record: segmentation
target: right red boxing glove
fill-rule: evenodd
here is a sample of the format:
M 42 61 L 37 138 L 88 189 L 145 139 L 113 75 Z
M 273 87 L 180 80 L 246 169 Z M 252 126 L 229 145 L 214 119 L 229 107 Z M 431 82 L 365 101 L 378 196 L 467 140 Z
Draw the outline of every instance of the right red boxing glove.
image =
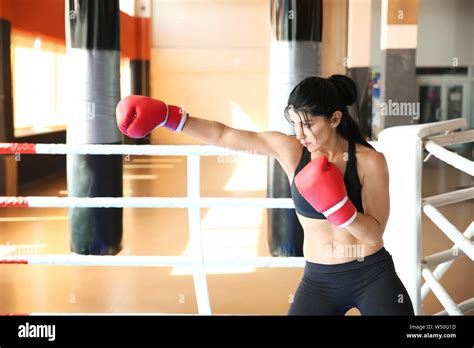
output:
M 328 221 L 339 227 L 346 227 L 355 220 L 357 214 L 357 210 L 347 195 L 347 193 L 344 181 L 344 176 L 334 163 L 329 162 L 327 156 L 320 156 L 309 162 L 295 177 L 295 185 L 300 193 L 313 207 L 316 211 L 320 212 L 326 217 Z
M 121 100 L 118 104 L 116 110 L 116 115 L 118 127 L 123 134 L 133 138 L 141 138 L 145 136 L 155 128 L 163 126 L 175 131 L 180 132 L 184 126 L 188 115 L 182 108 L 174 105 L 168 105 L 162 101 L 145 96 L 133 95 Z

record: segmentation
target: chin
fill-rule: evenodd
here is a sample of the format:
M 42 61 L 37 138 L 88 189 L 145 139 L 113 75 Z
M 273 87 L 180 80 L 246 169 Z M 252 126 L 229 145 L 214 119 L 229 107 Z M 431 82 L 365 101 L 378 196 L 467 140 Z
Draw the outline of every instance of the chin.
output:
M 307 146 L 308 151 L 313 152 L 317 151 L 320 148 L 314 144 L 311 144 Z

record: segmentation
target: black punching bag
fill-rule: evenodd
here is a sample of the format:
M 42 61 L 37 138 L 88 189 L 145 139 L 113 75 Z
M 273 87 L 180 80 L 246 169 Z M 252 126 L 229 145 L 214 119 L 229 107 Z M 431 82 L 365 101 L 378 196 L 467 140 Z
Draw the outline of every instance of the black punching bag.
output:
M 11 75 L 11 51 L 10 47 L 11 29 L 11 24 L 9 20 L 0 17 L 0 142 L 14 142 L 13 109 L 12 86 Z M 7 162 L 9 155 L 0 155 L 0 196 L 9 195 L 8 182 L 7 183 L 8 173 Z
M 67 54 L 69 67 L 70 101 L 69 113 L 67 121 L 67 143 L 72 145 L 91 144 L 122 144 L 122 136 L 117 127 L 115 116 L 115 109 L 120 97 L 120 59 L 119 0 L 66 0 Z M 71 251 L 78 254 L 114 255 L 122 249 L 122 208 L 70 208 L 69 213 L 69 220 L 71 235 Z M 122 156 L 80 155 L 67 155 L 67 172 L 68 192 L 70 197 L 122 197 Z
M 290 92 L 303 79 L 312 76 L 320 76 L 320 64 L 322 29 L 322 0 L 271 0 L 271 15 L 272 37 L 270 57 L 269 110 L 270 117 L 269 122 L 270 128 L 294 136 L 294 128 L 288 124 L 283 115 L 283 111 L 286 105 Z M 303 256 L 303 231 L 295 213 L 294 209 L 268 209 L 268 241 L 270 252 L 273 256 Z M 291 198 L 290 186 L 285 172 L 274 158 L 270 158 L 268 172 L 268 198 Z

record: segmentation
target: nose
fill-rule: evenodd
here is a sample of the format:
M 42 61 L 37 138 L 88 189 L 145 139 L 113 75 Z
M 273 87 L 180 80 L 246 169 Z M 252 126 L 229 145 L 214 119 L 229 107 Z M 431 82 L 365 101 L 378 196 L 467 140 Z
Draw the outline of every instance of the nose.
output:
M 295 129 L 296 138 L 301 141 L 301 140 L 305 138 L 304 137 L 303 131 L 301 127 L 296 126 Z

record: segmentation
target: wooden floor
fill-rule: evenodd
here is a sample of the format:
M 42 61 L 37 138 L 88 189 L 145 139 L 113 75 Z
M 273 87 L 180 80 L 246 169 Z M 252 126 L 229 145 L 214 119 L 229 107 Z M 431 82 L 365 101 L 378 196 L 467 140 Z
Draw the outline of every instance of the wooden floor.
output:
M 0 267 L 0 313 L 84 312 L 133 313 L 197 313 L 193 279 L 188 270 L 180 268 L 134 267 L 83 267 L 4 265 Z M 243 268 L 224 275 L 220 269 L 211 270 L 207 277 L 213 314 L 244 314 L 283 315 L 287 313 L 289 302 L 302 276 L 303 269 Z M 0 209 L 0 253 L 65 254 L 70 253 L 67 209 L 18 209 Z M 266 209 L 244 208 L 226 208 L 202 209 L 201 224 L 204 232 L 206 253 L 211 255 L 268 256 Z M 186 209 L 124 209 L 124 234 L 122 255 L 186 255 L 188 251 L 188 223 Z M 241 160 L 233 158 L 203 157 L 201 161 L 201 195 L 217 197 L 266 197 L 266 162 L 265 158 Z M 186 195 L 186 159 L 182 157 L 132 157 L 124 163 L 124 196 L 152 196 L 177 197 Z M 425 166 L 423 184 L 423 197 L 473 185 L 469 177 L 432 158 Z M 466 257 L 456 261 L 441 281 L 456 303 L 474 296 L 474 269 Z M 66 181 L 63 176 L 21 187 L 20 195 L 66 196 Z M 449 248 L 452 244 L 427 218 L 423 217 L 423 255 Z M 473 217 L 473 205 L 471 200 L 440 209 L 460 230 L 466 229 Z M 424 303 L 424 313 L 431 314 L 439 311 L 443 308 L 431 293 Z M 356 316 L 359 312 L 354 309 L 347 313 Z

